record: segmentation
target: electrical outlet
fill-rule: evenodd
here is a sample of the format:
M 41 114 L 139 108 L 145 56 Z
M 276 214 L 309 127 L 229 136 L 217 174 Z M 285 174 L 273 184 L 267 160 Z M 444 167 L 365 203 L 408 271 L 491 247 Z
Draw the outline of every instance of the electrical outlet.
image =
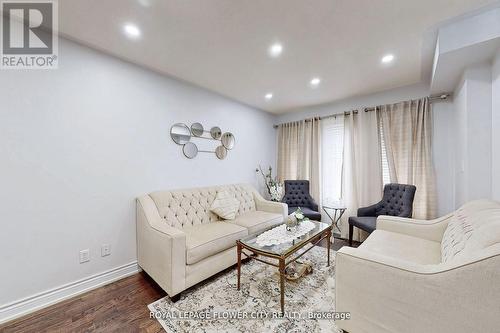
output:
M 90 261 L 90 250 L 88 249 L 84 249 L 86 250 L 81 250 L 79 253 L 79 258 L 80 264 Z
M 111 248 L 109 244 L 103 244 L 101 247 L 101 255 L 102 257 L 109 256 L 111 253 Z

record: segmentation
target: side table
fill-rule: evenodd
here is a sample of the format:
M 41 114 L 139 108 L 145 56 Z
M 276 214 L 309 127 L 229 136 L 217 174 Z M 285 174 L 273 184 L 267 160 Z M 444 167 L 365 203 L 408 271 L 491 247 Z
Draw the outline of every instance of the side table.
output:
M 347 208 L 341 205 L 323 205 L 322 207 L 324 211 L 328 217 L 331 221 L 333 236 L 339 238 L 341 235 L 341 231 L 339 227 L 338 226 L 338 222 L 339 224 L 341 218 L 345 212 Z M 339 231 L 337 233 L 335 229 Z

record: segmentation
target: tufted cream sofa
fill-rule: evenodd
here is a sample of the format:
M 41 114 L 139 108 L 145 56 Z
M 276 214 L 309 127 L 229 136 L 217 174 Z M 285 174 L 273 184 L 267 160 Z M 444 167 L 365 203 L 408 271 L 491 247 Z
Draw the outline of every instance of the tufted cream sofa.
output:
M 172 297 L 186 289 L 236 263 L 236 240 L 274 225 L 282 223 L 287 213 L 287 204 L 265 201 L 251 186 L 244 184 L 155 192 L 137 199 L 137 241 L 139 266 L 144 270 Z M 219 190 L 229 191 L 240 203 L 239 210 L 235 219 L 223 221 L 209 209 Z
M 500 325 L 500 202 L 486 200 L 477 200 L 466 204 L 453 213 L 438 219 L 428 221 L 382 216 L 377 219 L 377 228 L 359 248 L 344 247 L 338 251 L 336 258 L 336 311 L 351 312 L 351 320 L 337 322 L 338 326 L 351 333 L 368 332 L 499 332 Z

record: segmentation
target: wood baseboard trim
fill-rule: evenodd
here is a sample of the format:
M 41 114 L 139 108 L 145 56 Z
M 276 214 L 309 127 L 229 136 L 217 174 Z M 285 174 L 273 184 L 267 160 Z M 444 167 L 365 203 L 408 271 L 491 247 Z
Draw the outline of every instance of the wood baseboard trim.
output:
M 4 323 L 44 308 L 54 304 L 97 288 L 137 273 L 140 271 L 137 260 L 128 264 L 76 281 L 14 302 L 0 306 L 0 324 Z

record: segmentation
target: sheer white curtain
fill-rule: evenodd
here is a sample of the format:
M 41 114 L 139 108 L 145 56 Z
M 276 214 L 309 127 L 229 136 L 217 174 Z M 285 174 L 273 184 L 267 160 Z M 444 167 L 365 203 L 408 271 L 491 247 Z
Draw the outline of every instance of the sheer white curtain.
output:
M 381 130 L 383 134 L 388 165 L 391 182 L 416 185 L 417 189 L 415 196 L 413 208 L 413 217 L 423 219 L 431 219 L 436 217 L 437 206 L 436 201 L 435 176 L 432 158 L 432 111 L 427 97 L 421 99 L 389 105 L 380 106 Z
M 321 182 L 322 186 L 322 200 L 323 204 L 334 204 L 339 202 L 342 197 L 342 169 L 343 163 L 344 129 L 344 115 L 337 115 L 332 117 L 326 118 L 321 121 L 322 134 L 321 138 L 322 142 L 322 146 L 321 150 L 322 156 L 322 168 L 321 172 L 322 178 Z
M 344 145 L 342 183 L 342 197 L 347 209 L 341 225 L 341 235 L 344 239 L 348 237 L 347 218 L 350 216 L 356 216 L 358 208 L 370 205 L 380 201 L 382 194 L 382 173 L 380 143 L 380 137 L 378 129 L 378 120 L 376 112 L 368 112 L 360 111 L 356 114 L 352 114 L 345 117 L 344 126 Z M 354 228 L 353 240 L 364 240 L 366 237 L 366 233 L 358 228 Z
M 319 119 L 315 118 L 313 119 L 303 120 L 279 125 L 278 130 L 278 165 L 277 172 L 279 181 L 301 179 L 310 181 L 310 189 L 311 195 L 319 204 L 321 201 L 321 128 Z

